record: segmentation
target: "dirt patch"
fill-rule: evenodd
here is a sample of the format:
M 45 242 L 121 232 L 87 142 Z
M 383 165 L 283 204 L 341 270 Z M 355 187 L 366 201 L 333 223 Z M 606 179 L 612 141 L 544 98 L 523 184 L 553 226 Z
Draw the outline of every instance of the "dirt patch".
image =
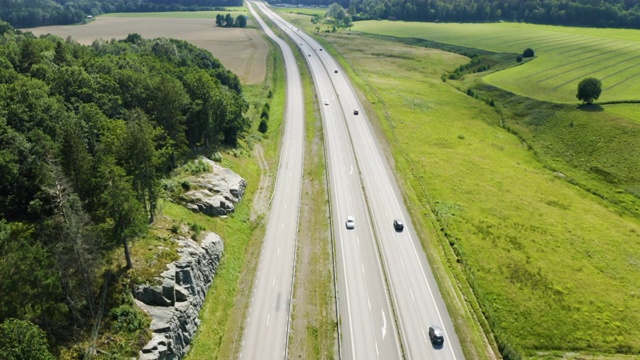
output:
M 71 37 L 81 44 L 89 45 L 96 39 L 101 38 L 107 40 L 114 39 L 123 39 L 132 33 L 139 33 L 142 37 L 151 39 L 161 37 L 184 40 L 209 51 L 222 62 L 225 67 L 235 73 L 244 84 L 256 84 L 264 81 L 266 73 L 266 60 L 268 45 L 257 30 L 252 28 L 222 28 L 215 26 L 214 19 L 206 18 L 185 18 L 111 17 L 97 17 L 94 21 L 83 25 L 57 26 L 49 26 L 22 30 L 31 32 L 38 36 L 50 33 L 63 38 Z
M 262 146 L 259 144 L 255 144 L 253 154 L 255 158 L 256 158 L 261 170 L 260 182 L 255 194 L 250 218 L 252 222 L 259 216 L 266 214 L 269 208 L 270 198 L 270 194 L 269 190 L 273 188 L 271 185 L 273 181 L 268 164 L 264 157 L 264 152 Z

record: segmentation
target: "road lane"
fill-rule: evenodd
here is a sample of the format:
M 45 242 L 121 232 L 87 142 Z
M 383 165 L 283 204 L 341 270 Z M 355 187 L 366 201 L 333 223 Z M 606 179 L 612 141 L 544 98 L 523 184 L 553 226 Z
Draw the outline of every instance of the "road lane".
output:
M 297 234 L 304 148 L 304 102 L 299 70 L 293 53 L 284 41 L 276 36 L 264 23 L 249 4 L 253 17 L 264 30 L 282 49 L 286 69 L 287 85 L 283 140 L 280 161 L 265 234 L 261 252 L 249 309 L 245 325 L 239 359 L 273 359 L 286 358 L 295 257 L 296 238 Z

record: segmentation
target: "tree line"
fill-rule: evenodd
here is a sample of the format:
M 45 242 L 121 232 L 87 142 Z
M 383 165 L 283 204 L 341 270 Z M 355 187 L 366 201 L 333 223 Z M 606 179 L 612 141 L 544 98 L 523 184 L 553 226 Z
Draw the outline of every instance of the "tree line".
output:
M 81 23 L 90 15 L 94 16 L 106 13 L 121 12 L 155 12 L 178 11 L 223 10 L 224 6 L 242 6 L 242 0 L 76 0 L 72 1 L 64 0 L 2 0 L 0 4 L 0 19 L 7 22 L 17 28 L 25 28 L 49 25 L 61 25 Z
M 600 27 L 640 28 L 640 0 L 338 0 L 338 4 L 345 8 L 354 21 L 372 19 L 386 19 L 410 21 L 449 22 L 485 22 L 508 21 L 571 26 Z M 273 3 L 301 3 L 311 5 L 329 5 L 336 0 L 269 0 Z
M 229 13 L 225 16 L 221 14 L 217 14 L 216 17 L 215 24 L 220 27 L 236 27 L 245 28 L 247 24 L 247 19 L 245 15 L 240 14 L 234 19 Z
M 239 79 L 208 52 L 182 41 L 167 39 L 148 40 L 134 33 L 123 40 L 96 40 L 90 47 L 49 35 L 38 37 L 14 29 L 6 23 L 0 23 L 0 257 L 0 324 L 13 318 L 29 321 L 40 327 L 55 344 L 63 343 L 94 320 L 97 310 L 97 297 L 105 266 L 104 255 L 115 249 L 128 255 L 128 240 L 145 233 L 163 192 L 159 181 L 192 156 L 234 146 L 250 127 L 250 121 L 243 115 L 249 106 L 242 95 Z

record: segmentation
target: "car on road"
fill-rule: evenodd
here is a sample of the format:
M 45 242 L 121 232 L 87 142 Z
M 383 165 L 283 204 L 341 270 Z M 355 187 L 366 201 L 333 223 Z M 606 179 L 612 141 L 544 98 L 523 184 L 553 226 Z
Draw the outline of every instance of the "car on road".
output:
M 354 115 L 358 115 L 359 113 L 360 112 L 356 109 L 354 109 L 353 112 Z
M 431 325 L 429 329 L 429 338 L 433 345 L 442 345 L 444 342 L 444 333 L 442 329 L 438 326 L 436 325 Z
M 329 105 L 329 101 L 328 100 L 324 100 L 324 105 Z
M 311 54 L 309 52 L 308 57 L 311 57 Z
M 403 221 L 399 219 L 395 219 L 394 221 L 393 219 L 393 225 L 395 230 L 399 232 L 403 231 L 404 227 Z
M 346 227 L 348 229 L 354 229 L 355 227 L 355 221 L 353 216 L 347 216 Z
M 337 73 L 338 73 L 338 69 L 335 69 L 334 72 Z
M 319 51 L 322 51 L 322 48 L 319 48 Z

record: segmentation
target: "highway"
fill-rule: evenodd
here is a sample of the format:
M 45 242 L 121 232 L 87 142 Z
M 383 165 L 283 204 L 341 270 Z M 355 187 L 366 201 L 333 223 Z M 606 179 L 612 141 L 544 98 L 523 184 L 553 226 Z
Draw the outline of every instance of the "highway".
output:
M 334 59 L 311 37 L 285 21 L 261 3 L 257 6 L 291 37 L 307 59 L 314 80 L 323 118 L 331 200 L 331 214 L 337 254 L 339 321 L 341 325 L 341 357 L 345 359 L 393 359 L 397 358 L 422 359 L 465 359 L 457 336 L 410 219 L 391 169 L 383 156 L 368 119 L 348 78 Z M 432 346 L 427 334 L 430 325 L 439 325 L 445 332 L 445 341 L 443 346 Z M 349 214 L 355 217 L 356 225 L 355 230 L 347 230 L 343 224 Z M 397 233 L 392 226 L 393 219 L 403 219 L 405 230 Z M 358 115 L 354 115 L 354 109 L 360 110 Z
M 287 82 L 286 95 L 286 105 L 284 123 L 285 128 L 278 171 L 265 234 L 259 261 L 239 355 L 239 359 L 281 359 L 286 357 L 293 279 L 295 268 L 295 257 L 301 188 L 304 147 L 304 100 L 299 70 L 293 53 L 285 41 L 279 38 L 266 26 L 249 4 L 250 10 L 267 35 L 276 41 L 281 48 L 285 62 Z

